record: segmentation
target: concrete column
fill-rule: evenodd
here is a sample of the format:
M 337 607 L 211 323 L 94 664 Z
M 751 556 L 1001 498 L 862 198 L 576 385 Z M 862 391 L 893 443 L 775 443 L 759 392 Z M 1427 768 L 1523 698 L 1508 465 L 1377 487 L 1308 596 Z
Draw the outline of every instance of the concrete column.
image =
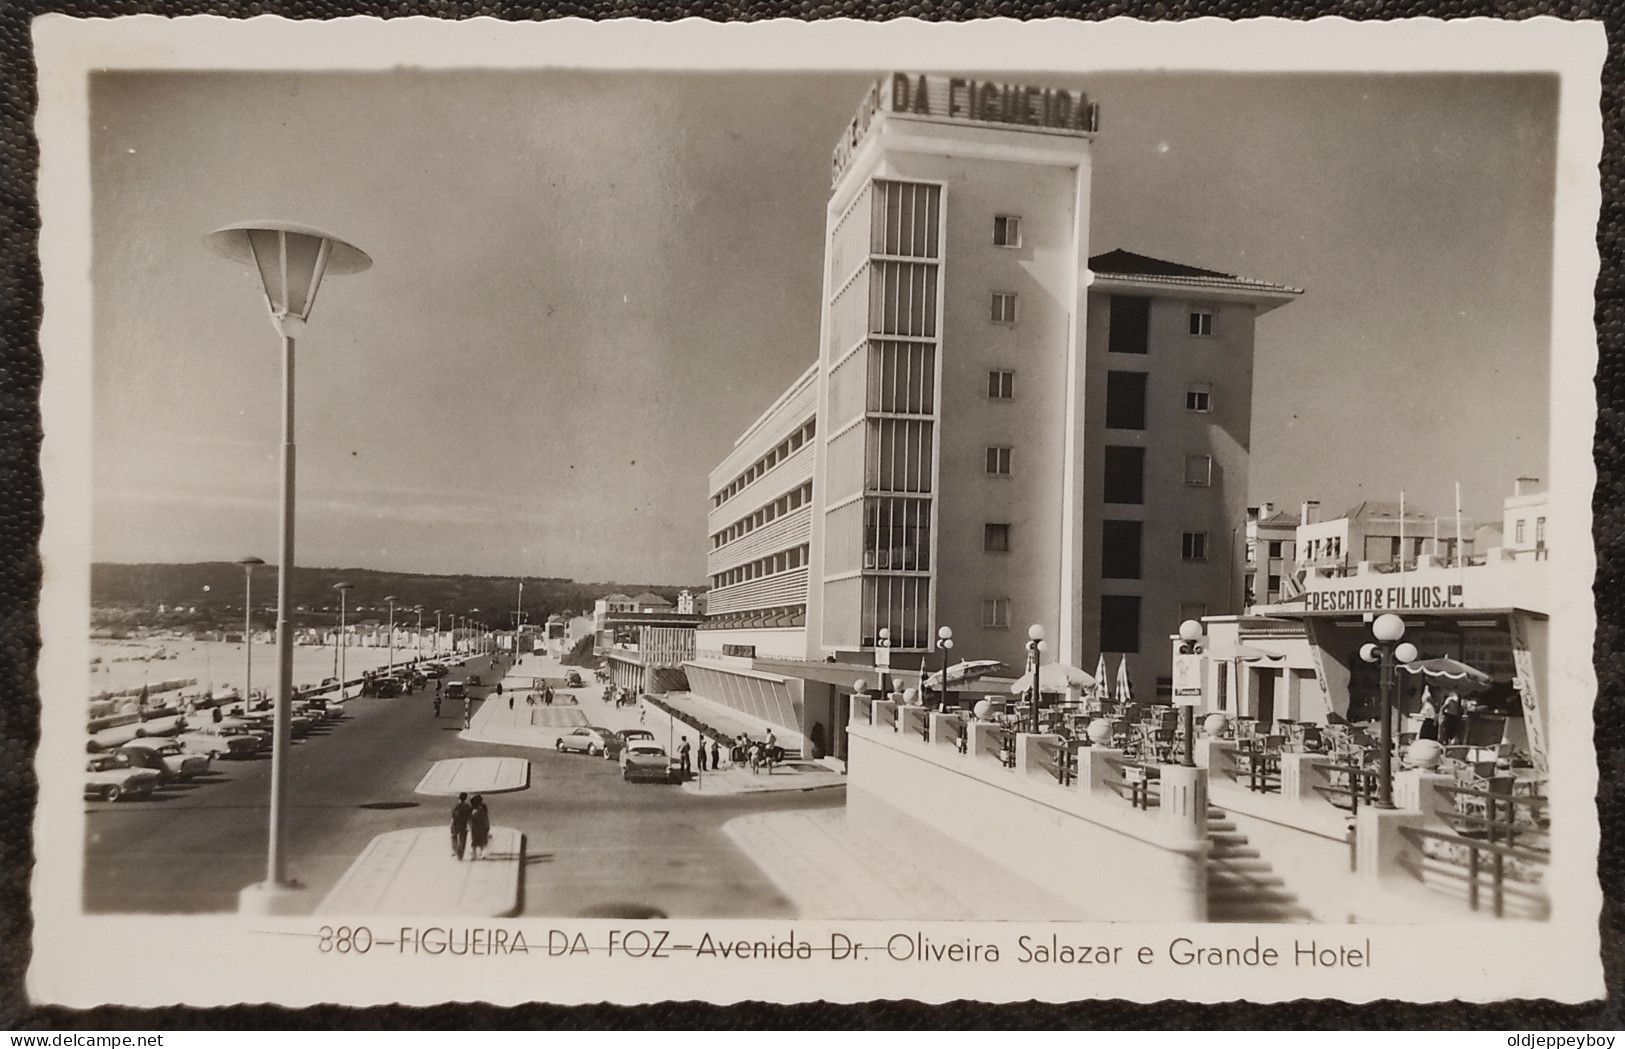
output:
M 874 726 L 895 729 L 897 718 L 897 707 L 895 701 L 889 700 L 876 700 L 872 706 L 872 722 Z
M 898 732 L 915 742 L 926 742 L 927 716 L 929 712 L 926 708 L 918 706 L 907 706 L 898 709 Z
M 1427 818 L 1422 812 L 1400 809 L 1381 809 L 1363 804 L 1356 815 L 1356 869 L 1360 878 L 1371 881 L 1416 877 L 1400 862 L 1413 848 L 1401 832 L 1403 828 L 1421 827 Z
M 1234 759 L 1237 747 L 1235 740 L 1198 737 L 1194 742 L 1194 759 L 1197 765 L 1208 770 L 1210 781 L 1225 780 L 1234 782 L 1236 767 Z
M 1117 749 L 1093 746 L 1078 750 L 1078 790 L 1084 795 L 1116 798 L 1116 794 L 1105 783 L 1106 778 L 1118 776 L 1117 767 L 1124 759 L 1124 752 Z
M 966 753 L 975 758 L 983 758 L 998 762 L 1000 749 L 998 727 L 991 722 L 973 721 L 967 724 L 968 743 Z
M 957 749 L 961 720 L 960 715 L 948 713 L 930 712 L 929 719 L 930 742 L 934 745 L 948 746 Z
M 1456 781 L 1452 776 L 1416 770 L 1405 770 L 1394 775 L 1395 803 L 1400 810 L 1420 812 L 1425 816 L 1424 825 L 1434 829 L 1448 828 L 1447 815 L 1456 811 L 1455 796 L 1436 788 L 1454 785 Z
M 1053 772 L 1054 760 L 1046 754 L 1046 747 L 1052 751 L 1061 744 L 1061 736 L 1048 734 L 1017 733 L 1015 741 L 1017 770 L 1025 775 L 1059 784 Z
M 1323 783 L 1323 774 L 1313 766 L 1330 760 L 1326 755 L 1299 753 L 1284 753 L 1280 755 L 1281 797 L 1285 800 L 1302 803 L 1309 803 L 1323 799 L 1315 787 Z
M 1165 826 L 1180 837 L 1192 840 L 1204 840 L 1207 836 L 1207 812 L 1208 808 L 1207 771 L 1200 768 L 1177 765 L 1161 765 L 1160 770 L 1160 816 Z

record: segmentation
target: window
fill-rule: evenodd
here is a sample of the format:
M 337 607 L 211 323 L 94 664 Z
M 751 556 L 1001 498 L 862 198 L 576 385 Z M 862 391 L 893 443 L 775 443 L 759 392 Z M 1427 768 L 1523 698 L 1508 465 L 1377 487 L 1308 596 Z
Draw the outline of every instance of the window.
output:
M 1108 335 L 1108 351 L 1115 353 L 1146 354 L 1148 346 L 1150 299 L 1142 297 L 1112 296 L 1110 300 Z
M 987 628 L 1008 628 L 1010 624 L 1010 602 L 1008 598 L 995 598 L 982 601 L 982 627 Z
M 1147 373 L 1142 372 L 1108 371 L 1106 391 L 1106 427 L 1121 429 L 1144 429 L 1146 420 Z
M 1181 552 L 1182 560 L 1189 561 L 1205 561 L 1207 557 L 1207 544 L 1208 534 L 1204 532 L 1183 532 L 1182 537 L 1182 545 Z
M 994 218 L 993 242 L 995 246 L 1006 247 L 1020 247 L 1020 220 L 1018 216 L 1000 215 Z
M 1108 446 L 1104 449 L 1105 455 L 1104 478 L 1104 501 L 1108 503 L 1125 504 L 1139 504 L 1143 502 L 1143 480 L 1144 448 L 1125 446 Z
M 1213 320 L 1214 314 L 1211 309 L 1192 309 L 1189 313 L 1189 334 L 1193 336 L 1213 336 Z
M 1281 589 L 1281 576 L 1278 574 L 1272 574 L 1268 576 L 1268 594 L 1272 597 L 1278 595 Z
M 1102 595 L 1101 600 L 1101 617 L 1099 651 L 1113 653 L 1137 653 L 1140 649 L 1140 596 Z
M 1013 392 L 1014 372 L 1009 370 L 993 370 L 988 373 L 988 398 L 993 399 L 1013 399 Z
M 1523 544 L 1525 537 L 1525 521 L 1522 519 L 1518 519 L 1515 525 L 1515 536 L 1514 541 L 1519 544 Z
M 985 523 L 984 528 L 984 550 L 988 552 L 1010 552 L 1010 525 L 1006 523 Z
M 1257 544 L 1255 540 L 1247 540 L 1245 550 L 1245 560 L 1247 565 L 1255 565 L 1257 561 Z
M 1212 383 L 1193 383 L 1188 385 L 1186 396 L 1186 407 L 1187 411 L 1206 413 L 1211 411 L 1211 401 Z
M 1272 559 L 1278 559 L 1282 557 L 1282 553 L 1283 545 L 1282 541 L 1268 541 L 1268 557 Z
M 1535 536 L 1536 544 L 1538 548 L 1544 548 L 1546 539 L 1546 517 L 1539 517 L 1536 519 Z
M 991 299 L 991 320 L 996 323 L 1014 323 L 1016 319 L 1016 295 L 1012 293 L 994 292 Z
M 1011 447 L 989 446 L 986 450 L 985 470 L 986 474 L 1006 476 L 1011 475 Z
M 1212 482 L 1212 457 L 1207 455 L 1191 455 L 1185 457 L 1184 481 L 1187 486 L 1210 486 Z
M 1139 579 L 1141 575 L 1141 548 L 1142 526 L 1141 521 L 1119 520 L 1104 520 L 1102 524 L 1102 549 L 1101 574 L 1103 578 L 1116 579 Z

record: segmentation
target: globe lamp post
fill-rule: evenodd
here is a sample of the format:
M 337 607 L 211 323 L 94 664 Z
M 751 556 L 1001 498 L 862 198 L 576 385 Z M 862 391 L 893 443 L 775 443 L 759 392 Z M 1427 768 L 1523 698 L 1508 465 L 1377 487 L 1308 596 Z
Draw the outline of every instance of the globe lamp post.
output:
M 1036 735 L 1040 730 L 1039 705 L 1040 690 L 1039 673 L 1039 656 L 1044 647 L 1045 630 L 1041 624 L 1034 624 L 1029 627 L 1027 647 L 1029 669 L 1031 677 L 1032 730 Z
M 1181 764 L 1186 767 L 1195 767 L 1193 748 L 1195 706 L 1191 704 L 1183 704 L 1180 709 L 1181 728 L 1183 739 L 1181 749 Z M 1194 656 L 1199 652 L 1203 631 L 1201 623 L 1195 620 L 1186 620 L 1179 626 L 1179 636 L 1181 640 L 1180 654 L 1186 656 Z
M 1363 661 L 1380 664 L 1380 715 L 1378 769 L 1378 794 L 1374 806 L 1385 809 L 1394 809 L 1392 777 L 1393 718 L 1396 665 L 1415 661 L 1419 655 L 1415 646 L 1401 641 L 1405 632 L 1405 624 L 1399 616 L 1387 613 L 1377 617 L 1371 626 L 1376 642 L 1363 645 L 1359 653 Z
M 949 654 L 954 645 L 952 629 L 947 624 L 938 628 L 936 645 L 942 653 L 942 677 L 938 688 L 939 703 L 939 709 L 945 713 L 949 710 L 948 697 L 948 676 Z

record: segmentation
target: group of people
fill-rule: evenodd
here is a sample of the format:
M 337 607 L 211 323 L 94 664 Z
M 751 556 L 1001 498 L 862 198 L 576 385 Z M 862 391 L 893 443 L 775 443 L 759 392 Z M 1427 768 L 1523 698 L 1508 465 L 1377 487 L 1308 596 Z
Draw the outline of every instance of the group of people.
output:
M 555 693 L 552 685 L 545 685 L 541 688 L 533 691 L 527 696 L 527 705 L 534 706 L 538 704 L 550 706 L 554 703 Z
M 490 838 L 490 815 L 481 795 L 475 795 L 471 800 L 466 792 L 461 792 L 452 810 L 450 827 L 452 852 L 456 860 L 463 861 L 466 850 L 471 846 L 471 859 L 482 860 Z
M 1447 692 L 1443 701 L 1436 706 L 1430 688 L 1425 687 L 1422 694 L 1420 713 L 1421 722 L 1417 738 L 1435 740 L 1446 746 L 1457 745 L 1465 741 L 1466 718 L 1462 700 L 1458 692 L 1453 689 Z

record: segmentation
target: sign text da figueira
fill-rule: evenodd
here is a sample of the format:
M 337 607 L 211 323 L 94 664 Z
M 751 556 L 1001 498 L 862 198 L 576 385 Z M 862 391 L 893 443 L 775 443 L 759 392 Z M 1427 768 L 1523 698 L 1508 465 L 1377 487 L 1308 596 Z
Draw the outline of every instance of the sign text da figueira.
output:
M 895 73 L 873 86 L 839 140 L 832 156 L 832 182 L 838 180 L 872 125 L 876 113 L 881 111 L 960 123 L 985 123 L 1023 126 L 1031 129 L 1086 136 L 1098 131 L 1098 106 L 1081 92 L 978 80 L 974 78 Z

